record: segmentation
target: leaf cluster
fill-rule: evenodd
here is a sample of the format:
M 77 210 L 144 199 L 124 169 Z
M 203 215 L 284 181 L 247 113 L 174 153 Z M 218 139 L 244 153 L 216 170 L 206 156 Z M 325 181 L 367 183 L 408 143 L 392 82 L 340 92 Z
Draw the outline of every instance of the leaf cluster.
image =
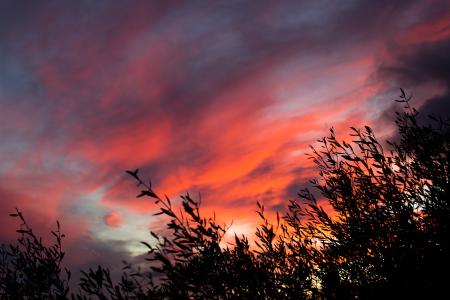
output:
M 21 221 L 20 227 L 17 231 L 19 237 L 16 244 L 4 245 L 0 246 L 0 298 L 5 299 L 66 299 L 69 293 L 69 282 L 71 275 L 70 271 L 67 269 L 62 270 L 61 263 L 65 254 L 62 249 L 62 240 L 65 235 L 61 233 L 58 221 L 56 230 L 51 232 L 55 240 L 55 244 L 48 246 L 44 245 L 43 241 L 35 235 L 32 229 L 27 223 L 21 212 L 16 209 L 16 212 L 9 216 L 17 218 Z

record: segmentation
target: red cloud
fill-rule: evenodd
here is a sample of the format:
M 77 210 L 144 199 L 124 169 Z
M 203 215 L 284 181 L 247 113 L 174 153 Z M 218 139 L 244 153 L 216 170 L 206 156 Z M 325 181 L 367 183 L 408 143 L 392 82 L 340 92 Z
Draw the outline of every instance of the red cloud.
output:
M 105 224 L 111 227 L 119 227 L 122 225 L 123 221 L 122 217 L 121 216 L 118 212 L 113 211 L 104 216 L 104 220 Z

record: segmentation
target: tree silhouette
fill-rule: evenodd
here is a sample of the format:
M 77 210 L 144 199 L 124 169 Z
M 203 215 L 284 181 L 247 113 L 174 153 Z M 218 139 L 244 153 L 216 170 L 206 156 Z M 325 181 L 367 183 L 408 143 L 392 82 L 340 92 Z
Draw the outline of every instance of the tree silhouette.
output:
M 312 235 L 321 242 L 320 260 L 316 261 L 320 281 L 327 298 L 344 299 L 358 297 L 363 299 L 396 298 L 426 298 L 443 293 L 448 276 L 443 275 L 449 266 L 448 230 L 450 217 L 449 210 L 449 124 L 440 119 L 434 118 L 434 123 L 420 126 L 417 121 L 417 111 L 409 106 L 409 99 L 402 90 L 399 102 L 405 103 L 406 112 L 398 114 L 397 123 L 401 138 L 399 143 L 389 143 L 392 149 L 387 154 L 368 126 L 363 131 L 353 128 L 353 144 L 337 141 L 333 130 L 328 138 L 323 138 L 320 150 L 313 149 L 312 158 L 321 171 L 319 179 L 313 181 L 314 186 L 332 207 L 332 215 L 323 211 L 311 192 L 304 190 L 298 195 L 309 204 L 309 208 L 299 207 L 299 211 L 310 218 L 304 227 L 312 230 Z
M 311 149 L 310 158 L 317 167 L 318 177 L 311 180 L 312 187 L 300 191 L 297 199 L 289 201 L 286 214 L 277 217 L 274 225 L 266 216 L 264 206 L 257 202 L 260 225 L 255 228 L 256 239 L 251 246 L 246 236 L 235 236 L 233 246 L 222 242 L 228 226 L 216 222 L 215 218 L 204 218 L 200 212 L 201 204 L 188 194 L 181 197 L 181 202 L 175 206 L 168 197 L 158 195 L 151 186 L 142 180 L 138 170 L 128 172 L 142 189 L 138 197 L 149 197 L 159 209 L 155 215 L 161 215 L 167 222 L 167 230 L 164 236 L 151 231 L 152 240 L 143 243 L 148 249 L 149 273 L 125 264 L 123 277 L 117 282 L 113 282 L 108 268 L 100 266 L 82 273 L 79 291 L 69 295 L 74 299 L 217 299 L 410 299 L 437 298 L 446 292 L 450 262 L 449 240 L 450 216 L 449 194 L 450 190 L 450 123 L 432 116 L 429 123 L 419 124 L 417 117 L 419 113 L 409 105 L 410 98 L 402 89 L 399 101 L 406 109 L 397 114 L 398 142 L 380 143 L 370 127 L 351 128 L 352 143 L 337 139 L 333 129 Z M 61 248 L 62 235 L 58 228 L 54 233 L 56 244 L 47 248 L 34 234 L 18 211 L 14 216 L 22 220 L 18 245 L 2 246 L 0 295 L 7 298 L 49 299 L 65 299 L 69 297 L 68 282 L 71 273 L 67 270 L 64 280 L 59 266 L 64 254 Z M 46 274 L 45 279 L 35 274 Z

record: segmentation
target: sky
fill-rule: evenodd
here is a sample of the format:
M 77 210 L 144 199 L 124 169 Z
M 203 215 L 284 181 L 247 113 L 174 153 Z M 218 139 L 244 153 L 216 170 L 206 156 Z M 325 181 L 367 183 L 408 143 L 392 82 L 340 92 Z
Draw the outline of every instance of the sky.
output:
M 146 252 L 138 241 L 151 239 L 148 230 L 164 231 L 164 220 L 152 215 L 158 208 L 148 199 L 135 197 L 139 192 L 132 179 L 124 171 L 139 168 L 142 177 L 151 179 L 156 192 L 166 194 L 176 202 L 179 195 L 188 192 L 196 199 L 201 198 L 205 217 L 215 213 L 220 221 L 233 224 L 229 232 L 252 234 L 257 221 L 256 200 L 264 204 L 269 212 L 282 211 L 296 194 L 317 172 L 306 157 L 308 146 L 327 134 L 331 126 L 343 138 L 352 126 L 371 125 L 379 137 L 391 136 L 394 111 L 401 108 L 394 101 L 401 87 L 414 96 L 413 103 L 423 114 L 450 114 L 450 1 L 413 1 L 101 1 L 0 1 L 0 242 L 13 241 L 18 223 L 7 215 L 19 208 L 38 234 L 45 236 L 59 219 L 67 237 L 64 244 L 68 264 L 78 269 L 100 263 L 113 266 Z

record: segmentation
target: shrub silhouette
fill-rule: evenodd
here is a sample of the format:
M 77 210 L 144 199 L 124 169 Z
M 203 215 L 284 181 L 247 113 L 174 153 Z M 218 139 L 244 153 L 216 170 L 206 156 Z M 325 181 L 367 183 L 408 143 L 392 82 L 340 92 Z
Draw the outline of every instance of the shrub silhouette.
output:
M 319 176 L 311 181 L 312 188 L 300 190 L 298 198 L 289 202 L 286 214 L 277 218 L 274 225 L 266 218 L 263 204 L 257 203 L 261 223 L 256 229 L 256 244 L 251 247 L 246 236 L 234 236 L 234 245 L 224 245 L 222 240 L 228 227 L 200 214 L 200 202 L 195 200 L 188 194 L 181 197 L 181 210 L 166 196 L 159 196 L 150 185 L 141 180 L 138 170 L 128 172 L 142 189 L 138 197 L 150 197 L 160 210 L 154 215 L 162 215 L 167 221 L 168 234 L 151 233 L 154 240 L 142 243 L 148 247 L 148 256 L 151 272 L 144 272 L 129 265 L 124 266 L 124 274 L 118 283 L 113 282 L 109 270 L 102 266 L 84 272 L 79 284 L 80 290 L 69 295 L 74 299 L 210 299 L 410 299 L 436 298 L 446 293 L 450 256 L 449 248 L 450 208 L 450 171 L 449 122 L 431 117 L 431 124 L 420 124 L 417 120 L 418 112 L 409 105 L 409 98 L 402 89 L 399 101 L 405 105 L 405 110 L 397 115 L 399 142 L 387 142 L 385 151 L 370 127 L 352 128 L 352 142 L 339 141 L 331 128 L 329 136 L 319 140 L 319 147 L 312 147 L 310 157 L 318 168 Z M 58 228 L 54 233 L 56 244 L 47 248 L 34 235 L 18 211 L 14 216 L 23 220 L 17 246 L 2 247 L 0 295 L 7 298 L 49 299 L 64 299 L 69 297 L 68 284 L 70 271 L 64 280 L 59 265 L 64 255 L 61 249 L 62 236 Z M 48 279 L 35 277 L 40 272 Z
M 16 231 L 20 234 L 16 245 L 2 245 L 0 248 L 0 297 L 3 299 L 66 299 L 69 292 L 69 282 L 71 274 L 67 268 L 63 273 L 60 266 L 65 254 L 62 250 L 62 240 L 64 236 L 60 231 L 60 225 L 57 221 L 57 229 L 51 232 L 55 239 L 55 243 L 50 246 L 45 246 L 40 238 L 35 235 L 19 210 L 10 216 L 17 218 L 21 221 L 20 228 Z

